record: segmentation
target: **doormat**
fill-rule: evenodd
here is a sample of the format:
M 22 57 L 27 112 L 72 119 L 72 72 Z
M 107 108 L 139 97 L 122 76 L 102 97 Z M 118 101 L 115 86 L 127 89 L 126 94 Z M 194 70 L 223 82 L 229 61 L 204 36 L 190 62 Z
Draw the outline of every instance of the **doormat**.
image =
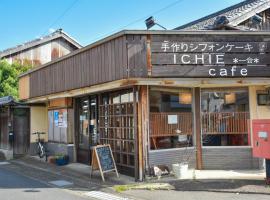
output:
M 70 186 L 74 184 L 71 182 L 70 182 L 63 180 L 55 180 L 57 181 L 53 181 L 49 182 L 49 183 L 54 185 L 60 187 Z
M 89 197 L 95 198 L 101 200 L 110 200 L 108 199 L 113 200 L 131 200 L 131 199 L 123 197 L 121 197 L 114 195 L 98 191 L 90 191 L 92 192 L 88 192 L 83 195 L 85 195 Z

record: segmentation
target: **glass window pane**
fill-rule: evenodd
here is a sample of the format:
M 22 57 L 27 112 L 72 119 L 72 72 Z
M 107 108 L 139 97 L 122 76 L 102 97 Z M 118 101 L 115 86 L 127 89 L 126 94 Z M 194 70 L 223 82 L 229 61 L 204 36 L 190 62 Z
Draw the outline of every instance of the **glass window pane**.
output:
M 218 89 L 208 89 L 202 90 L 201 97 L 202 135 L 203 144 L 206 146 L 240 146 L 248 144 L 248 130 L 247 121 L 249 118 L 249 102 L 248 93 L 247 89 L 216 88 Z
M 178 88 L 154 87 L 150 87 L 150 142 L 150 148 L 153 150 L 159 149 L 176 148 L 191 146 L 193 145 L 192 136 L 192 94 L 191 89 Z

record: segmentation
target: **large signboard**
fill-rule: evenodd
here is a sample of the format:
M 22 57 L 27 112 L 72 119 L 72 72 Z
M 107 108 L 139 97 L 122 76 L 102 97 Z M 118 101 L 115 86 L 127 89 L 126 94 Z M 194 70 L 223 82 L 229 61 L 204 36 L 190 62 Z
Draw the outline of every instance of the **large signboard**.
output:
M 201 35 L 195 34 L 193 35 L 152 35 L 151 48 L 152 76 L 159 77 L 169 76 L 176 77 L 247 77 L 265 77 L 270 76 L 270 58 L 269 54 L 270 50 L 270 36 L 252 35 L 231 35 L 227 34 L 221 35 L 209 35 L 203 34 Z

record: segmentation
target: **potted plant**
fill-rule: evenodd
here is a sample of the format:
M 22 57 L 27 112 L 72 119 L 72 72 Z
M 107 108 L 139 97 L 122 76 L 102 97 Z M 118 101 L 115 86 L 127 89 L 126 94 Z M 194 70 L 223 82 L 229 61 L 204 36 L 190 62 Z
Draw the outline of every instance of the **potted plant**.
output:
M 59 166 L 65 165 L 69 163 L 69 159 L 68 155 L 62 154 L 57 154 L 55 157 L 55 163 Z
M 179 134 L 179 140 L 184 141 L 187 143 L 185 146 L 183 157 L 179 163 L 172 164 L 172 170 L 174 174 L 177 179 L 186 178 L 188 177 L 189 161 L 193 154 L 195 149 L 189 149 L 190 145 L 192 141 L 191 137 L 187 138 L 188 137 L 180 137 L 183 136 Z

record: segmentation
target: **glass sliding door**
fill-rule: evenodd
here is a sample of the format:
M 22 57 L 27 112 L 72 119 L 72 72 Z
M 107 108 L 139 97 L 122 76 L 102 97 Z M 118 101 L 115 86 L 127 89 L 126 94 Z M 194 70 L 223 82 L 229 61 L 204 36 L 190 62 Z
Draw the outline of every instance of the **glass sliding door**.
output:
M 91 96 L 90 99 L 90 114 L 89 119 L 90 119 L 89 123 L 90 141 L 90 146 L 94 146 L 98 144 L 99 144 L 99 135 L 97 129 L 98 131 L 97 125 L 98 127 L 98 120 L 97 104 L 97 100 L 96 96 Z
M 78 99 L 77 103 L 78 109 L 78 116 L 77 120 L 78 124 L 77 137 L 78 144 L 77 153 L 77 158 L 78 162 L 85 163 L 90 163 L 89 136 L 89 98 L 87 97 L 82 98 Z
M 99 144 L 99 135 L 97 129 L 98 124 L 97 115 L 98 114 L 97 109 L 97 97 L 95 96 L 86 96 L 88 97 L 84 97 L 77 99 L 77 132 L 76 130 L 77 135 L 77 139 L 78 143 L 77 148 L 77 158 L 78 162 L 89 164 L 91 163 L 91 147 L 96 145 Z

